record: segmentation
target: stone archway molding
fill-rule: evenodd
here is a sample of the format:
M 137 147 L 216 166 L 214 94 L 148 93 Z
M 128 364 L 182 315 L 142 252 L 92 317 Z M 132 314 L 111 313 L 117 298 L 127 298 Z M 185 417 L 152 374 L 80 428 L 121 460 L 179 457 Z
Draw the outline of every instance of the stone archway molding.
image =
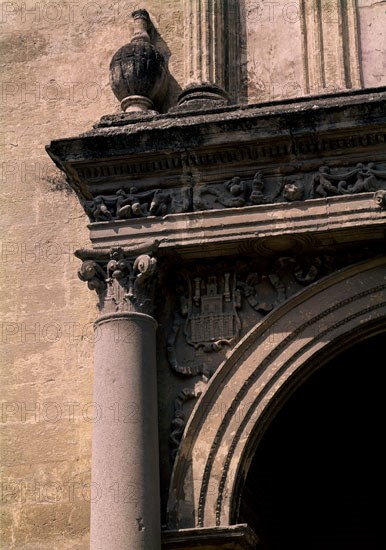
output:
M 286 393 L 285 388 L 299 383 L 305 376 L 305 370 L 315 368 L 319 357 L 336 345 L 337 353 L 342 350 L 338 342 L 370 327 L 386 323 L 386 257 L 378 257 L 338 271 L 301 291 L 271 313 L 245 336 L 228 356 L 211 380 L 206 391 L 198 401 L 185 430 L 173 470 L 168 505 L 169 525 L 171 529 L 223 526 L 231 525 L 233 509 L 241 472 L 245 472 L 251 448 L 270 420 L 266 412 L 278 408 L 278 402 Z

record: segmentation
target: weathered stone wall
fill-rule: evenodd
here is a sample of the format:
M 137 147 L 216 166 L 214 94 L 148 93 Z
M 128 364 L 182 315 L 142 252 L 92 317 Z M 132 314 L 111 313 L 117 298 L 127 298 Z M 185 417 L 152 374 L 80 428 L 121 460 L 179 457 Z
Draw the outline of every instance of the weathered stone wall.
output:
M 242 51 L 244 92 L 249 102 L 271 101 L 311 94 L 318 94 L 346 89 L 367 88 L 385 85 L 386 79 L 385 57 L 386 37 L 385 29 L 386 21 L 386 2 L 370 0 L 347 0 L 344 5 L 336 0 L 275 0 L 245 0 L 241 4 Z
M 360 27 L 360 44 L 364 87 L 375 87 L 385 85 L 386 81 L 386 61 L 385 57 L 386 43 L 386 34 L 385 30 L 386 22 L 386 1 L 362 0 L 358 0 Z
M 102 414 L 114 414 L 114 410 L 101 410 L 98 404 L 92 404 L 92 374 L 93 334 L 91 323 L 96 317 L 96 298 L 77 277 L 78 260 L 73 257 L 73 250 L 88 245 L 87 219 L 76 197 L 68 192 L 61 173 L 53 165 L 44 148 L 51 140 L 84 132 L 103 115 L 120 110 L 108 84 L 108 66 L 113 53 L 131 38 L 131 11 L 140 7 L 146 7 L 158 32 L 157 45 L 169 59 L 169 68 L 173 78 L 169 95 L 172 104 L 183 84 L 183 16 L 179 0 L 132 0 L 110 2 L 79 0 L 68 2 L 29 0 L 23 2 L 15 1 L 1 3 L 2 57 L 2 110 L 1 143 L 2 213 L 1 262 L 3 286 L 2 343 L 2 488 L 2 549 L 84 549 L 88 548 L 89 504 L 91 498 L 103 498 L 96 487 L 90 488 L 91 428 Z M 241 2 L 241 46 L 240 69 L 244 76 L 244 97 L 251 101 L 265 101 L 306 93 L 301 44 L 302 29 L 295 7 L 289 2 L 248 1 Z M 384 64 L 386 2 L 359 0 L 360 35 L 363 81 L 365 86 L 380 86 L 386 83 Z
M 108 67 L 113 53 L 131 39 L 131 10 L 144 5 L 135 1 L 106 2 L 82 0 L 66 3 L 36 0 L 24 2 L 4 2 L 0 5 L 2 38 L 2 142 L 1 261 L 3 288 L 2 295 L 2 366 L 1 370 L 2 404 L 2 493 L 1 548 L 53 549 L 88 548 L 91 438 L 93 419 L 97 421 L 100 414 L 114 414 L 92 405 L 92 373 L 93 331 L 91 323 L 97 317 L 96 298 L 76 276 L 80 262 L 73 255 L 74 250 L 88 244 L 87 218 L 74 195 L 66 193 L 66 184 L 45 151 L 45 146 L 54 138 L 74 135 L 87 130 L 103 115 L 117 111 L 119 106 L 109 87 Z M 164 50 L 170 49 L 170 70 L 180 82 L 182 73 L 181 19 L 176 1 L 154 0 L 145 4 L 161 37 Z M 99 496 L 94 487 L 90 498 Z

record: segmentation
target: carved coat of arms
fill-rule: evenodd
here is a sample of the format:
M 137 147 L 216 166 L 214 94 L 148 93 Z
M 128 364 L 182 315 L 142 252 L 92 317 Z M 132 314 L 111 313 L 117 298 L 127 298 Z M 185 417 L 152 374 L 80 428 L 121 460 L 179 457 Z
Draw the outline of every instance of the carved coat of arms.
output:
M 239 335 L 241 328 L 241 323 L 237 311 L 241 305 L 241 292 L 236 288 L 236 276 L 227 273 L 222 276 L 210 276 L 204 279 L 199 277 L 189 282 L 189 288 L 188 313 L 185 325 L 185 335 L 188 343 L 197 349 L 202 347 L 206 351 L 218 351 L 224 345 L 232 345 Z

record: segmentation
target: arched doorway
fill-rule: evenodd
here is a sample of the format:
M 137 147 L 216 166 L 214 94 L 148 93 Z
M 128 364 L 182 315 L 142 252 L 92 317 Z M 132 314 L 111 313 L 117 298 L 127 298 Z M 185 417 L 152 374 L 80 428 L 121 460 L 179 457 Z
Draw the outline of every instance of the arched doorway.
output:
M 286 406 L 291 396 L 323 366 L 340 364 L 338 354 L 369 338 L 386 331 L 386 257 L 378 257 L 340 270 L 305 289 L 282 304 L 251 330 L 240 342 L 212 378 L 205 393 L 200 398 L 186 427 L 175 462 L 170 487 L 168 505 L 168 521 L 171 529 L 236 525 L 239 521 L 240 497 L 257 448 L 281 409 Z M 376 353 L 368 347 L 364 359 L 360 358 L 361 368 L 348 379 L 369 380 L 374 384 L 373 396 L 380 386 L 379 363 L 382 354 L 382 338 L 380 337 Z M 367 410 L 369 399 L 366 393 L 358 404 L 360 410 Z M 353 373 L 360 356 L 354 350 L 350 363 Z M 285 456 L 279 467 L 286 468 Z M 327 408 L 328 398 L 320 407 Z M 345 364 L 349 360 L 340 358 L 340 363 Z M 378 371 L 374 370 L 372 363 L 377 363 Z M 342 387 L 343 395 L 347 393 L 347 388 Z
M 273 420 L 259 444 L 247 475 L 241 495 L 238 523 L 248 523 L 261 538 L 259 549 L 278 550 L 293 548 L 308 550 L 352 549 L 375 550 L 380 548 L 381 514 L 379 503 L 383 501 L 381 485 L 385 460 L 383 448 L 383 404 L 380 371 L 386 334 L 383 333 L 356 344 L 334 358 L 308 378 L 294 393 Z

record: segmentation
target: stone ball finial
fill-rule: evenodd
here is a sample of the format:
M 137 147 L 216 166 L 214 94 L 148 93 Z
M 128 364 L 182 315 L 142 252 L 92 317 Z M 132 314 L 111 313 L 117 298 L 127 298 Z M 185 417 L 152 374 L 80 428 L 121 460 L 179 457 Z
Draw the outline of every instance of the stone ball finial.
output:
M 148 12 L 142 8 L 131 13 L 134 20 L 134 32 L 131 42 L 125 45 L 114 54 L 110 64 L 110 84 L 115 95 L 120 100 L 122 109 L 126 112 L 146 112 L 153 109 L 155 103 L 161 103 L 167 90 L 167 69 L 164 57 L 151 43 L 149 31 L 151 21 Z

